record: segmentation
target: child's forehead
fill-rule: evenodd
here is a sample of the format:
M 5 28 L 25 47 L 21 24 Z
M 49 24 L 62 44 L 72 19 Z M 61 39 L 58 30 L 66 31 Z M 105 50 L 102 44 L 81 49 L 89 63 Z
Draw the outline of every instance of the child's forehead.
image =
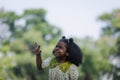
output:
M 64 41 L 60 40 L 57 44 L 58 45 L 62 45 L 66 46 L 67 45 Z
M 60 40 L 56 45 L 56 47 L 62 47 L 63 49 L 63 47 L 67 49 L 68 48 L 68 44 L 64 41 Z

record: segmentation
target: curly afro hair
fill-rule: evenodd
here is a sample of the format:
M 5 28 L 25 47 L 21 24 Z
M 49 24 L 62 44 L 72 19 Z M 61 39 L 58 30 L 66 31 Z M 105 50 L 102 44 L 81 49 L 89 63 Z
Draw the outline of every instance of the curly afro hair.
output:
M 68 61 L 76 65 L 76 66 L 80 66 L 78 65 L 82 64 L 82 56 L 83 58 L 82 52 L 78 45 L 73 41 L 73 38 L 66 39 L 64 35 L 61 40 L 60 38 L 60 41 L 66 42 L 65 43 L 67 47 L 66 46 L 67 50 L 67 51 L 69 55 L 67 58 L 67 62 Z

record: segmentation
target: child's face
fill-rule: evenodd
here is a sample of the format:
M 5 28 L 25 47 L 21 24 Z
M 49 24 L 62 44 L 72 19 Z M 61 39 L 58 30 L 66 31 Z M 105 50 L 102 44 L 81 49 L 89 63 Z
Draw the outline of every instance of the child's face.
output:
M 64 56 L 64 57 L 68 55 L 67 54 L 66 43 L 62 41 L 59 41 L 53 51 L 53 53 L 55 57 L 59 57 Z

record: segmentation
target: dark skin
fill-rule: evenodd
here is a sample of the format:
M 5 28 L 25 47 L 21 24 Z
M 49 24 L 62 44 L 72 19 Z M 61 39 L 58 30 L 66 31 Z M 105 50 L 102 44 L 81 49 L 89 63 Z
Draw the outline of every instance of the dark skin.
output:
M 53 55 L 55 56 L 57 61 L 59 62 L 57 63 L 62 63 L 66 62 L 67 56 L 69 56 L 67 52 L 66 45 L 67 44 L 62 41 L 59 41 L 53 51 Z M 32 51 L 34 51 L 32 52 L 36 54 L 36 62 L 38 70 L 43 70 L 42 66 L 42 62 L 41 55 L 40 45 L 39 45 L 36 43 L 35 43 Z
M 66 43 L 62 42 L 64 41 L 59 41 L 53 51 L 53 54 L 56 58 L 59 63 L 63 63 L 66 62 L 66 59 L 68 55 L 66 47 Z
M 37 69 L 39 70 L 43 70 L 42 66 L 42 62 L 41 55 L 40 45 L 38 45 L 35 41 L 35 44 L 34 44 L 32 52 L 36 54 L 36 59 Z

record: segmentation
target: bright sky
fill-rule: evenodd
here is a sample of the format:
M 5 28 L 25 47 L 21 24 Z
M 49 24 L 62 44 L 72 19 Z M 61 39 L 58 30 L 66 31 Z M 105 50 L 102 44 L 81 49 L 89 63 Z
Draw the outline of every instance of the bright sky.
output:
M 63 30 L 64 34 L 64 35 L 69 36 L 75 36 L 81 38 L 83 38 L 87 36 L 94 37 L 92 38 L 97 39 L 99 37 L 101 28 L 102 26 L 102 22 L 101 24 L 98 20 L 97 22 L 97 17 L 104 13 L 105 12 L 112 12 L 113 8 L 114 9 L 120 8 L 120 0 L 0 0 L 0 7 L 2 7 L 6 10 L 11 10 L 17 12 L 19 14 L 21 14 L 25 9 L 29 9 L 44 8 L 47 12 L 46 16 L 46 20 L 51 23 L 51 24 L 59 27 Z

